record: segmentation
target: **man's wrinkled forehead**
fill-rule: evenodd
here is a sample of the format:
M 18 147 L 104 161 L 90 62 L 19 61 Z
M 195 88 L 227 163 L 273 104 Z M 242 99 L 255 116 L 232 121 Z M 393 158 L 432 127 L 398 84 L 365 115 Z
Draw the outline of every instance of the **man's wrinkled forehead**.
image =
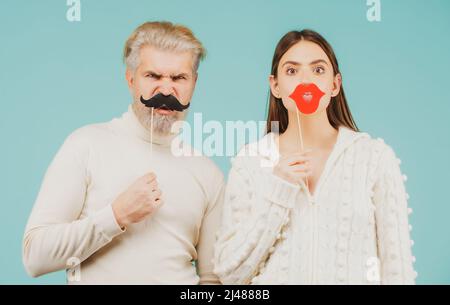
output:
M 176 75 L 183 74 L 192 75 L 194 72 L 194 55 L 192 52 L 188 51 L 177 52 L 168 50 L 162 50 L 149 46 L 143 46 L 140 51 L 140 59 L 139 70 L 144 71 L 152 71 L 155 73 L 163 75 Z

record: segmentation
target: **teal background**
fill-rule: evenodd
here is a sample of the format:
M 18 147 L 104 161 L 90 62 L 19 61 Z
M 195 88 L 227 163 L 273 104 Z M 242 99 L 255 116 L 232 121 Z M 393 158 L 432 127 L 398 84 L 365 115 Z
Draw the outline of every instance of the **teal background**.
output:
M 382 0 L 382 22 L 369 23 L 366 18 L 366 0 L 224 1 L 136 1 L 81 0 L 81 22 L 70 23 L 66 19 L 67 1 L 44 1 L 0 0 L 0 134 L 2 142 L 0 152 L 1 221 L 0 238 L 0 283 L 32 284 L 65 283 L 65 273 L 59 272 L 33 279 L 25 273 L 21 258 L 21 241 L 25 225 L 47 166 L 66 136 L 75 129 L 89 123 L 107 121 L 125 111 L 131 100 L 124 78 L 125 68 L 120 59 L 124 42 L 135 27 L 146 20 L 167 20 L 188 25 L 208 49 L 208 58 L 201 64 L 199 79 L 189 119 L 193 118 L 193 112 L 203 112 L 203 120 L 264 120 L 268 88 L 267 78 L 275 45 L 286 31 L 307 27 L 320 31 L 330 42 L 336 51 L 343 75 L 346 93 L 353 113 L 360 128 L 376 137 L 383 137 L 402 160 L 402 169 L 408 176 L 407 188 L 411 197 L 414 249 L 419 284 L 450 283 L 450 203 L 448 196 L 450 143 L 449 136 L 450 92 L 449 88 L 450 58 L 450 0 L 394 1 Z M 229 168 L 228 157 L 214 157 L 226 174 Z

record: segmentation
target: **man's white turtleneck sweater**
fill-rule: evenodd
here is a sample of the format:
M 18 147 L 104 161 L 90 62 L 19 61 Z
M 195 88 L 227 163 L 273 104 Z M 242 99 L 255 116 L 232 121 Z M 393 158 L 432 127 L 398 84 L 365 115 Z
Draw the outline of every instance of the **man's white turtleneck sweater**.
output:
M 23 260 L 28 273 L 35 276 L 66 268 L 75 261 L 81 261 L 78 281 L 69 283 L 104 284 L 180 284 L 219 283 L 212 271 L 213 246 L 217 228 L 220 223 L 221 206 L 224 182 L 222 172 L 206 157 L 177 157 L 172 154 L 170 144 L 173 137 L 153 137 L 153 148 L 150 139 L 150 134 L 139 122 L 131 107 L 122 116 L 106 123 L 90 125 L 77 130 L 68 137 L 58 152 L 47 171 L 25 232 L 23 244 Z M 149 172 L 156 174 L 159 187 L 163 193 L 164 205 L 145 221 L 129 226 L 124 232 L 117 224 L 111 205 L 115 198 L 141 176 Z

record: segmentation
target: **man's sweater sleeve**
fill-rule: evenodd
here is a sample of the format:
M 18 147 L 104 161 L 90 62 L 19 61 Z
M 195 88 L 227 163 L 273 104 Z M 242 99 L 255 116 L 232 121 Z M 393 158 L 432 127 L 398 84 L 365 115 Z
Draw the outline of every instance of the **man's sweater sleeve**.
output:
M 89 183 L 88 161 L 89 157 L 89 146 L 83 130 L 78 130 L 68 137 L 54 158 L 46 173 L 25 231 L 23 242 L 23 262 L 28 273 L 33 277 L 66 268 L 69 260 L 83 261 L 99 249 L 108 243 L 117 235 L 123 232 L 115 220 L 111 205 L 105 207 L 89 217 L 83 218 L 82 212 Z
M 208 206 L 205 212 L 199 234 L 199 241 L 197 245 L 198 260 L 197 263 L 200 280 L 199 284 L 220 284 L 220 281 L 218 277 L 213 271 L 214 266 L 213 261 L 215 237 L 220 227 L 223 206 L 224 184 L 224 180 L 222 172 L 218 169 L 213 172 L 209 171 L 209 179 L 212 186 L 208 196 Z
M 265 186 L 257 185 L 252 174 L 263 175 L 262 171 L 253 172 L 246 167 L 245 158 L 236 157 L 229 175 L 225 195 L 221 229 L 215 247 L 215 270 L 223 284 L 249 284 L 255 276 L 259 273 L 271 251 L 272 247 L 280 237 L 281 229 L 289 222 L 289 214 L 295 202 L 296 196 L 299 190 L 299 186 L 293 185 L 270 173 L 266 176 L 266 182 Z

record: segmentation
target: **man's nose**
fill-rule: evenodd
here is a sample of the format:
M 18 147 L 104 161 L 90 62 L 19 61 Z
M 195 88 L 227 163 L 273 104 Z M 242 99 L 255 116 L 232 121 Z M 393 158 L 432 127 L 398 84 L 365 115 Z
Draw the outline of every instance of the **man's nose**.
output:
M 165 85 L 161 85 L 158 89 L 159 93 L 160 93 L 166 96 L 171 95 L 174 93 L 174 89 L 171 85 L 167 84 Z

